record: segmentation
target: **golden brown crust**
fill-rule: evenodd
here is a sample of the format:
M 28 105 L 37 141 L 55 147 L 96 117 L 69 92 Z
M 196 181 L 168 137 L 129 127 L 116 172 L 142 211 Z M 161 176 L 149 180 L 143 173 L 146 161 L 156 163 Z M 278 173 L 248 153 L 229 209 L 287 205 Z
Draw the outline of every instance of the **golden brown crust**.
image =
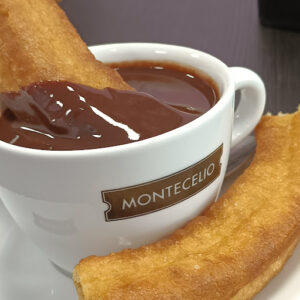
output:
M 294 114 L 281 116 L 265 116 L 256 129 L 257 143 L 257 150 L 251 166 L 237 180 L 222 198 L 208 209 L 203 215 L 198 217 L 166 239 L 134 250 L 127 250 L 104 257 L 92 256 L 82 260 L 74 269 L 74 282 L 83 300 L 111 299 L 250 299 L 278 272 L 292 252 L 300 237 L 300 145 L 299 141 L 300 129 L 300 111 Z
M 298 243 L 298 239 L 295 239 L 295 240 L 287 250 L 283 251 L 283 252 L 273 263 L 268 266 L 266 270 L 255 279 L 243 287 L 231 300 L 245 300 L 250 299 L 263 289 L 266 284 L 279 272 L 280 272 L 284 265 L 284 264 L 293 253 L 294 250 Z
M 131 89 L 121 78 L 117 72 L 107 67 L 100 62 L 96 61 L 64 13 L 59 7 L 54 0 L 0 0 L 0 92 L 18 90 L 20 86 L 25 86 L 35 82 L 46 80 L 66 80 L 91 86 L 97 88 L 101 88 L 110 87 L 118 89 Z

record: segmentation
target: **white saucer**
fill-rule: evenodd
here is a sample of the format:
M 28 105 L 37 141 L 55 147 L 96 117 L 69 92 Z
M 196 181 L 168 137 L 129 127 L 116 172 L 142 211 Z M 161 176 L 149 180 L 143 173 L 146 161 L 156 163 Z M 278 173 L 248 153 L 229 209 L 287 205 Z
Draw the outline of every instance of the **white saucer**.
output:
M 0 300 L 64 300 L 73 300 L 77 299 L 76 293 L 71 278 L 61 273 L 43 254 L 36 246 L 30 242 L 15 224 L 0 200 Z M 290 259 L 285 266 L 281 273 L 274 279 L 270 283 L 260 294 L 255 297 L 255 300 L 281 300 L 285 299 L 294 300 L 300 300 L 300 290 L 299 286 L 300 280 L 300 244 Z M 225 189 L 232 181 L 232 175 L 231 178 L 227 178 L 224 184 Z
M 57 270 L 54 266 L 34 244 L 26 238 L 26 237 L 14 223 L 0 200 L 0 299 L 3 300 L 64 300 L 73 300 L 77 299 L 76 293 L 71 278 L 67 277 Z

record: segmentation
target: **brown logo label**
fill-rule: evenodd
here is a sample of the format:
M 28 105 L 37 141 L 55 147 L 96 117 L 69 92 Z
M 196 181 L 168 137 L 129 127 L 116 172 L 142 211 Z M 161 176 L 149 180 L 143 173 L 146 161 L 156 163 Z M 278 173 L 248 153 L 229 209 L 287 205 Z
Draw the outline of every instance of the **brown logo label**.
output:
M 109 209 L 104 212 L 106 221 L 112 221 L 130 218 L 147 214 L 172 206 L 188 198 L 202 190 L 215 180 L 219 176 L 221 167 L 220 159 L 223 151 L 223 145 L 220 145 L 215 151 L 199 162 L 183 170 L 171 175 L 161 178 L 157 180 L 142 184 L 118 189 L 103 191 L 102 194 L 103 202 L 109 205 Z

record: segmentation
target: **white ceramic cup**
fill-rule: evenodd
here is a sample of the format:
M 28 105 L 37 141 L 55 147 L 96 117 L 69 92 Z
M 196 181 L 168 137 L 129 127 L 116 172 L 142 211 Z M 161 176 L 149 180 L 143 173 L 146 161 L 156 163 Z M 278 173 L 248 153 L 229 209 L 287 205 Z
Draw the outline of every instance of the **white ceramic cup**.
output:
M 113 62 L 149 60 L 175 62 L 205 73 L 215 80 L 220 91 L 220 99 L 217 104 L 201 117 L 177 129 L 149 139 L 129 144 L 100 149 L 68 151 L 51 151 L 23 148 L 0 141 L 0 196 L 9 211 L 21 229 L 41 248 L 51 261 L 67 271 L 71 271 L 76 263 L 82 258 L 89 255 L 102 255 L 152 242 L 167 235 L 197 215 L 210 203 L 215 200 L 219 192 L 224 178 L 231 145 L 235 145 L 251 132 L 261 117 L 265 103 L 265 89 L 262 81 L 255 73 L 247 69 L 238 67 L 230 68 L 216 58 L 200 51 L 184 47 L 160 44 L 128 43 L 94 46 L 90 48 L 96 57 L 105 62 Z M 234 99 L 236 90 L 241 90 L 241 100 L 237 109 L 234 113 Z

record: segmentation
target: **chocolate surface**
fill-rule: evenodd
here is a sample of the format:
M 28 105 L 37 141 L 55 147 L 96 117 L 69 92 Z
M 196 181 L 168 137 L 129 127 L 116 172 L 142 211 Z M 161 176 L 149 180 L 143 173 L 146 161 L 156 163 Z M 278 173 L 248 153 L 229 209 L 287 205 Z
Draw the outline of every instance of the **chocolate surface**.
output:
M 138 91 L 147 93 L 155 97 L 161 101 L 177 109 L 190 114 L 197 114 L 198 116 L 208 111 L 218 100 L 218 90 L 213 80 L 207 76 L 196 72 L 189 68 L 182 66 L 176 64 L 146 61 L 142 61 L 138 62 L 127 62 L 120 64 L 111 64 L 111 67 L 114 67 L 119 72 L 123 79 Z
M 166 69 L 161 66 L 134 65 L 119 67 L 119 71 L 127 83 L 136 88 L 137 92 L 129 91 L 121 91 L 108 88 L 101 90 L 65 81 L 53 81 L 37 83 L 23 88 L 17 93 L 4 93 L 0 95 L 0 99 L 6 108 L 0 120 L 0 139 L 9 143 L 30 148 L 53 150 L 75 150 L 100 148 L 129 143 L 149 138 L 164 133 L 181 126 L 195 119 L 212 107 L 216 101 L 216 92 L 208 82 L 191 74 L 174 69 Z

